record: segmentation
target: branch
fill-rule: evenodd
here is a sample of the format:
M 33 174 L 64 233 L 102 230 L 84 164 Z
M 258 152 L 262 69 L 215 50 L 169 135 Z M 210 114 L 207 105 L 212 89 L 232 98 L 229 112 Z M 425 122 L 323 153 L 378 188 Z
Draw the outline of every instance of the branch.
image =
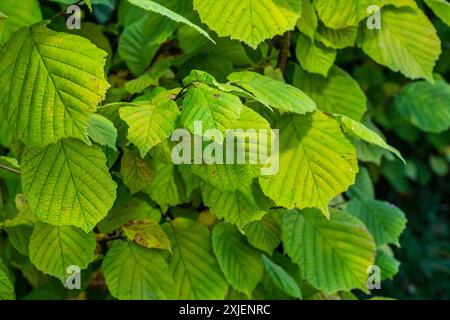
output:
M 288 30 L 283 36 L 280 42 L 280 50 L 278 62 L 278 66 L 282 71 L 284 73 L 286 69 L 290 46 L 291 44 L 291 34 Z
M 52 21 L 57 18 L 66 14 L 67 12 L 66 13 L 68 6 L 66 9 L 56 14 L 50 18 L 48 19 L 51 20 L 52 20 Z M 70 4 L 70 6 L 74 5 L 78 5 L 84 2 L 84 0 L 80 0 L 72 4 Z

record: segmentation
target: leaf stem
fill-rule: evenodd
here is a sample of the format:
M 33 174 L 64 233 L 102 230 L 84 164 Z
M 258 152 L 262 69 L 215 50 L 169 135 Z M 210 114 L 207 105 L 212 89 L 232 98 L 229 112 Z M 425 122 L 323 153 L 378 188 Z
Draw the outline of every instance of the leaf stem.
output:
M 51 20 L 52 20 L 52 21 L 57 18 L 66 14 L 67 12 L 66 13 L 68 6 L 66 9 L 60 12 L 59 12 L 50 18 L 48 19 Z M 70 5 L 70 6 L 74 5 L 78 5 L 82 3 L 83 1 L 84 3 L 84 0 L 80 0 L 76 2 Z
M 3 164 L 0 164 L 0 168 L 13 173 L 20 175 L 21 173 L 20 171 L 10 167 Z

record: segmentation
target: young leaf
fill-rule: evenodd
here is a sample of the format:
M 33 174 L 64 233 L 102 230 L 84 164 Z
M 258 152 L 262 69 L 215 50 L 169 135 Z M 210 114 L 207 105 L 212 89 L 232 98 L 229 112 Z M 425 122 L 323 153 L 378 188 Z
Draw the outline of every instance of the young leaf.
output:
M 220 266 L 228 282 L 235 289 L 248 295 L 248 297 L 262 277 L 263 269 L 261 254 L 259 251 L 250 246 L 244 236 L 239 232 L 237 228 L 229 224 L 219 224 L 214 227 L 213 232 L 212 241 L 214 252 L 218 260 Z
M 336 121 L 319 112 L 301 117 L 296 115 L 280 119 L 274 127 L 282 128 L 280 135 L 280 147 L 279 170 L 277 174 L 270 176 L 261 176 L 259 179 L 263 192 L 278 205 L 291 209 L 295 207 L 300 208 L 314 207 L 319 209 L 328 217 L 328 204 L 331 199 L 347 189 L 354 182 L 358 169 L 355 149 L 349 140 L 345 137 Z
M 211 236 L 210 232 L 206 227 L 185 218 L 177 218 L 171 223 L 170 232 L 169 232 L 172 243 L 172 249 L 173 253 L 168 260 L 169 268 L 173 276 L 175 284 L 175 295 L 177 299 L 189 300 L 193 299 L 198 300 L 224 299 L 228 286 L 223 276 L 213 252 L 211 244 Z
M 331 215 L 331 219 L 327 220 L 317 209 L 306 209 L 301 211 L 293 210 L 284 216 L 282 237 L 285 250 L 292 260 L 299 265 L 303 277 L 315 287 L 327 293 L 331 293 L 341 290 L 346 291 L 357 288 L 366 290 L 367 268 L 373 264 L 375 259 L 375 244 L 372 237 L 362 222 L 348 213 L 334 210 Z
M 44 148 L 25 148 L 22 158 L 22 188 L 32 210 L 41 220 L 57 226 L 72 225 L 79 227 L 87 232 L 91 231 L 96 224 L 107 215 L 114 202 L 116 194 L 116 185 L 112 179 L 106 166 L 106 157 L 99 147 L 88 146 L 79 141 L 71 139 L 65 139 Z
M 128 140 L 138 147 L 141 156 L 143 159 L 151 148 L 160 143 L 170 135 L 177 125 L 179 112 L 176 104 L 172 101 L 167 101 L 167 102 L 157 104 L 153 102 L 145 102 L 126 107 L 122 107 L 119 111 L 121 119 L 126 122 L 129 128 L 128 131 Z
M 31 262 L 35 265 L 37 269 L 45 273 L 56 277 L 65 283 L 66 278 L 70 275 L 70 271 L 68 271 L 68 267 L 75 265 L 84 270 L 94 259 L 94 252 L 96 248 L 96 242 L 93 232 L 85 233 L 80 229 L 70 226 L 65 226 L 59 227 L 40 223 L 35 226 L 29 242 L 29 255 Z
M 296 23 L 301 13 L 301 0 L 268 0 L 264 2 L 248 0 L 194 0 L 194 9 L 197 10 L 202 21 L 206 24 L 221 37 L 229 36 L 233 39 L 236 39 L 244 42 L 255 49 L 263 40 L 272 38 L 276 35 L 280 35 L 289 30 L 294 29 Z
M 134 194 L 145 189 L 151 185 L 152 179 L 153 174 L 149 159 L 141 159 L 136 153 L 129 149 L 125 149 L 121 161 L 121 166 L 120 173 L 124 183 L 130 190 L 132 194 Z
M 301 34 L 300 33 L 296 46 L 296 53 L 297 59 L 301 65 L 303 69 L 307 70 L 308 72 L 315 73 L 325 76 L 327 76 L 336 59 L 337 51 L 331 48 L 326 47 L 322 44 L 311 39 Z
M 29 146 L 43 146 L 56 142 L 63 137 L 74 137 L 88 142 L 87 127 L 90 117 L 96 110 L 99 103 L 103 100 L 109 85 L 105 78 L 104 69 L 106 58 L 106 53 L 96 47 L 88 40 L 78 36 L 55 32 L 47 28 L 48 21 L 44 21 L 29 28 L 22 28 L 5 45 L 0 54 L 0 116 L 6 119 L 5 125 L 15 134 L 16 138 L 23 141 Z
M 168 267 L 162 255 L 158 250 L 145 248 L 131 242 L 119 241 L 114 243 L 104 258 L 102 266 L 107 286 L 113 296 L 121 300 L 160 300 L 173 298 L 173 281 Z
M 259 249 L 271 255 L 272 255 L 273 251 L 278 247 L 281 241 L 281 215 L 276 209 L 267 214 L 260 220 L 251 222 L 245 226 L 245 234 L 250 244 Z
M 38 0 L 24 0 L 20 1 L 12 0 L 2 0 L 0 3 L 0 15 L 3 14 L 3 19 L 0 19 L 0 45 L 4 44 L 10 37 L 13 33 L 23 27 L 31 25 L 36 23 L 42 20 L 42 16 L 40 6 Z
M 106 118 L 98 114 L 93 114 L 90 118 L 87 127 L 87 133 L 90 138 L 95 142 L 103 146 L 107 146 L 116 151 L 117 151 L 116 144 L 117 136 L 118 138 L 117 130 L 112 122 Z
M 315 102 L 300 90 L 288 84 L 254 72 L 244 71 L 230 74 L 228 78 L 232 83 L 243 88 L 256 97 L 254 98 L 266 106 L 285 112 L 290 112 L 300 114 L 305 114 L 313 111 L 317 108 Z

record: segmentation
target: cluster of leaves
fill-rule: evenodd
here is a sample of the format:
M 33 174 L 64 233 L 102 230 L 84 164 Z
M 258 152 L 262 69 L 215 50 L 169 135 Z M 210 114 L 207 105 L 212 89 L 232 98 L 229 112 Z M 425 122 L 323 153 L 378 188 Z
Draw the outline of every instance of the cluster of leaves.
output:
M 262 1 L 240 0 L 89 0 L 85 15 L 97 23 L 83 21 L 81 30 L 69 31 L 58 11 L 74 1 L 58 0 L 41 5 L 37 0 L 0 2 L 0 145 L 0 227 L 3 232 L 0 242 L 0 298 L 51 298 L 194 299 L 254 298 L 259 299 L 302 299 L 354 298 L 355 288 L 367 293 L 367 269 L 376 263 L 381 269 L 382 280 L 394 277 L 400 264 L 393 256 L 391 245 L 398 245 L 407 220 L 403 212 L 391 204 L 376 199 L 367 162 L 380 163 L 382 158 L 403 165 L 403 158 L 396 149 L 388 145 L 372 121 L 376 109 L 367 98 L 362 86 L 341 66 L 361 59 L 361 52 L 340 62 L 338 52 L 359 48 L 373 60 L 359 69 L 359 77 L 371 75 L 377 63 L 414 80 L 399 90 L 392 108 L 400 122 L 427 132 L 443 132 L 450 127 L 450 86 L 433 70 L 441 52 L 441 42 L 432 23 L 414 0 L 270 0 Z M 174 144 L 169 138 L 176 128 L 186 128 L 194 133 L 194 121 L 203 122 L 203 129 L 279 129 L 279 171 L 273 175 L 261 175 L 261 165 L 203 163 L 174 165 L 170 157 Z M 75 265 L 83 269 L 81 290 L 65 290 L 69 267 Z M 376 4 L 381 8 L 382 29 L 367 29 L 368 6 Z M 445 23 L 449 23 L 450 4 L 441 0 L 425 1 Z

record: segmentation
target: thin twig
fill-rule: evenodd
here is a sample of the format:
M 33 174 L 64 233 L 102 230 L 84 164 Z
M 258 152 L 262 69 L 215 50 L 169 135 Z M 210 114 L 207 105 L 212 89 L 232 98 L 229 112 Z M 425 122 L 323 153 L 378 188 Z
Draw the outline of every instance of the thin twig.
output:
M 278 66 L 282 71 L 284 73 L 286 69 L 290 46 L 291 44 L 291 34 L 288 30 L 283 36 L 280 42 L 280 50 L 278 62 Z
M 49 20 L 53 20 L 57 18 L 66 14 L 67 14 L 67 10 L 68 6 L 66 9 L 56 14 L 49 19 Z M 82 3 L 83 1 L 84 3 L 84 0 L 80 0 L 76 2 L 70 5 L 70 6 L 74 5 L 78 5 Z
M 20 175 L 21 173 L 20 171 L 5 165 L 1 164 L 0 163 L 0 168 L 13 173 Z

